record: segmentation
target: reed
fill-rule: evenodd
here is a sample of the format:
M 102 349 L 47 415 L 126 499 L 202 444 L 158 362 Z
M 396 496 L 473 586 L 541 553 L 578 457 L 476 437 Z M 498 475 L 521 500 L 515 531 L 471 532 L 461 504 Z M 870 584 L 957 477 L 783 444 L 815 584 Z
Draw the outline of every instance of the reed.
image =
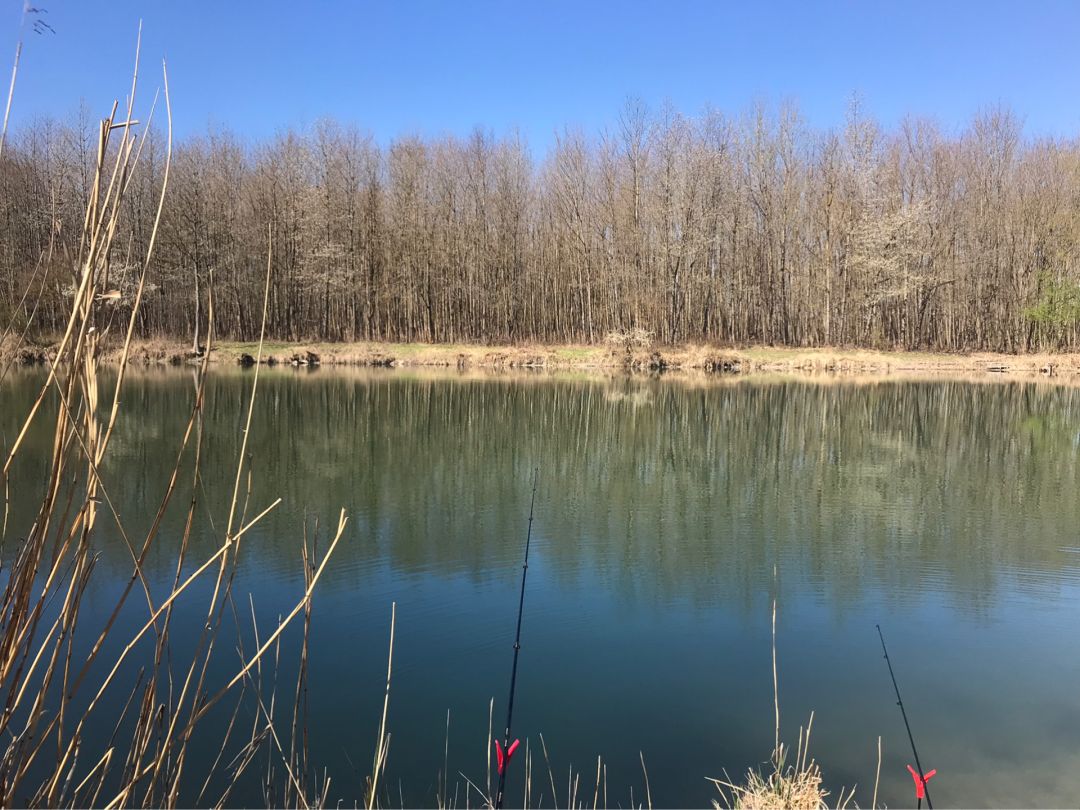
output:
M 113 262 L 124 256 L 124 201 L 157 105 L 156 98 L 144 123 L 134 117 L 139 75 L 139 44 L 125 106 L 115 102 L 99 127 L 92 188 L 76 253 L 71 259 L 73 293 L 65 327 L 42 384 L 19 431 L 2 456 L 3 523 L 0 527 L 0 697 L 4 709 L 0 717 L 0 806 L 176 806 L 194 802 L 224 805 L 263 754 L 267 770 L 258 777 L 266 804 L 312 808 L 324 804 L 331 780 L 310 769 L 306 721 L 307 658 L 313 593 L 344 533 L 347 519 L 342 511 L 324 553 L 305 533 L 300 562 L 304 566 L 305 588 L 294 606 L 265 637 L 255 621 L 254 600 L 249 597 L 255 649 L 247 653 L 233 589 L 243 538 L 281 499 L 258 507 L 246 445 L 237 459 L 228 518 L 218 549 L 203 560 L 190 560 L 190 542 L 202 487 L 203 409 L 209 350 L 194 373 L 194 399 L 167 484 L 158 501 L 150 529 L 137 536 L 128 530 L 112 496 L 112 483 L 103 471 L 117 427 L 123 420 L 122 393 L 169 181 L 172 152 L 172 118 L 166 65 L 161 74 L 167 131 L 167 153 L 155 218 L 127 312 L 117 305 L 110 278 Z M 9 538 L 9 500 L 24 496 L 12 474 L 33 425 L 51 418 L 51 446 L 44 490 L 25 536 Z M 131 573 L 98 630 L 79 623 L 96 567 L 95 539 L 105 531 L 120 538 L 130 558 Z M 213 579 L 201 633 L 189 657 L 178 657 L 169 639 L 177 604 L 195 600 L 194 582 Z M 288 726 L 279 723 L 277 673 L 284 631 L 298 619 L 303 628 L 299 670 Z M 191 772 L 198 730 L 210 714 L 229 720 L 217 754 L 205 775 Z M 175 573 L 165 593 L 156 592 L 142 571 L 150 551 L 167 542 L 175 550 Z M 232 614 L 239 663 L 231 676 L 216 675 L 210 661 L 220 657 L 225 615 Z M 163 518 L 185 487 L 190 487 L 181 536 L 162 537 Z M 122 346 L 110 395 L 100 380 L 101 351 L 110 342 Z M 265 333 L 274 240 L 269 232 L 259 354 Z M 118 697 L 126 699 L 109 735 L 100 733 L 106 710 Z M 142 628 L 125 638 L 121 616 L 144 611 Z M 249 398 L 244 442 L 251 426 L 258 383 L 256 370 Z M 18 67 L 18 50 L 4 115 L 4 134 Z M 213 343 L 213 292 L 210 288 L 207 348 Z M 255 716 L 249 731 L 240 730 L 245 705 Z M 75 637 L 94 639 L 84 657 Z

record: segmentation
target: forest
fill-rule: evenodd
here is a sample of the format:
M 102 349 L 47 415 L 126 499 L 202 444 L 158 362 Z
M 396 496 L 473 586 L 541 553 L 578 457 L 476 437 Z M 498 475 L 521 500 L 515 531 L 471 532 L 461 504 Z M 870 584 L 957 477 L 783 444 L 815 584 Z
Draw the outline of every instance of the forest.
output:
M 174 141 L 163 216 L 138 327 L 143 337 L 184 338 L 205 334 L 211 285 L 215 336 L 243 340 L 258 335 L 269 230 L 273 243 L 268 336 L 278 340 L 598 343 L 614 331 L 647 330 L 656 341 L 1013 352 L 1078 349 L 1080 336 L 1080 139 L 1028 137 L 1014 112 L 990 107 L 957 132 L 912 116 L 886 130 L 853 98 L 842 126 L 823 132 L 808 126 L 794 105 L 759 106 L 732 116 L 711 109 L 694 116 L 629 100 L 604 132 L 561 131 L 545 154 L 536 155 L 522 136 L 477 129 L 468 137 L 401 136 L 384 145 L 356 127 L 326 120 L 255 143 L 223 128 Z M 69 309 L 84 214 L 93 186 L 97 122 L 83 108 L 66 120 L 35 120 L 10 130 L 0 163 L 0 318 L 45 337 L 61 329 Z M 129 307 L 151 232 L 166 165 L 166 138 L 151 127 L 128 188 L 108 270 L 117 308 Z

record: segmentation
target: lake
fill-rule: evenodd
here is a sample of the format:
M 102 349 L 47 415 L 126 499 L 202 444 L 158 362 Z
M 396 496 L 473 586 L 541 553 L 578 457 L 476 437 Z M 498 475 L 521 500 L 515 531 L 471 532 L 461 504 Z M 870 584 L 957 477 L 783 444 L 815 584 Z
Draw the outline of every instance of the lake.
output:
M 539 471 L 513 730 L 536 751 L 543 736 L 562 807 L 570 769 L 581 772 L 580 800 L 591 805 L 598 754 L 604 758 L 609 806 L 645 801 L 644 759 L 654 806 L 705 805 L 718 794 L 706 777 L 738 777 L 769 760 L 774 736 L 771 625 L 774 598 L 782 737 L 793 746 L 813 711 L 811 749 L 833 794 L 854 786 L 856 802 L 869 807 L 882 737 L 880 803 L 912 805 L 911 752 L 874 624 L 882 625 L 924 766 L 939 771 L 930 785 L 934 802 L 944 806 L 1061 806 L 1080 798 L 1080 390 L 1046 383 L 755 378 L 667 379 L 270 369 L 262 371 L 249 446 L 253 465 L 249 517 L 281 496 L 283 502 L 246 536 L 235 591 L 240 609 L 255 612 L 263 635 L 304 594 L 301 542 L 317 516 L 322 546 L 342 507 L 350 522 L 314 598 L 308 702 L 311 757 L 333 776 L 329 805 L 362 798 L 382 709 L 391 603 L 397 608 L 387 782 L 394 804 L 434 804 L 447 748 L 450 797 L 465 806 L 465 777 L 483 784 L 491 699 L 497 732 L 503 726 L 533 468 Z M 195 394 L 190 370 L 153 369 L 130 376 L 103 481 L 131 535 L 148 528 L 168 478 Z M 218 549 L 224 529 L 253 373 L 214 369 L 207 383 L 202 478 L 187 571 Z M 128 552 L 103 511 L 96 540 L 100 557 L 80 624 L 89 645 L 132 571 Z M 41 419 L 13 473 L 9 539 L 27 530 L 48 460 L 50 426 Z M 145 570 L 152 589 L 168 590 L 190 490 L 182 488 Z M 0 443 L 8 447 L 43 376 L 20 371 L 0 388 Z M 194 645 L 213 580 L 191 590 L 173 621 L 174 646 Z M 289 631 L 281 648 L 278 700 L 291 706 L 300 636 Z M 551 779 L 541 753 L 534 766 L 533 800 L 551 806 Z M 146 620 L 146 603 L 131 599 L 118 636 L 129 637 Z M 237 652 L 224 643 L 214 657 L 212 679 L 238 669 Z M 509 778 L 508 804 L 521 801 L 524 757 L 517 757 Z M 136 679 L 133 668 L 110 701 L 119 710 Z M 234 795 L 235 803 L 261 802 L 257 783 Z

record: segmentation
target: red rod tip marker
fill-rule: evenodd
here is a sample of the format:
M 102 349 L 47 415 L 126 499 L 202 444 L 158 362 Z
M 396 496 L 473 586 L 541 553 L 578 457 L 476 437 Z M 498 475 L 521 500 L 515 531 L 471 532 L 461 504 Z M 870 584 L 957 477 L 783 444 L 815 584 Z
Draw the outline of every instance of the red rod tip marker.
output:
M 520 741 L 516 739 L 509 746 L 505 752 L 505 754 L 498 740 L 495 740 L 495 745 L 497 756 L 497 773 L 502 774 L 505 765 L 513 755 L 519 746 Z
M 906 765 L 915 783 L 916 799 L 921 800 L 925 799 L 926 791 L 926 784 L 936 773 L 936 768 L 925 773 L 924 777 L 920 777 L 919 773 L 910 765 Z

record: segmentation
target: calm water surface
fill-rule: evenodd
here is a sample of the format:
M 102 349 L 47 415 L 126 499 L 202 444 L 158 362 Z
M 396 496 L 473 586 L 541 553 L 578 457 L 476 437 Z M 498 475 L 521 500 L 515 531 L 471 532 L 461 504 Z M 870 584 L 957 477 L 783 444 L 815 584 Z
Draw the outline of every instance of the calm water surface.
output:
M 882 737 L 881 799 L 894 807 L 912 804 L 908 745 L 874 627 L 883 625 L 925 766 L 939 769 L 930 789 L 938 805 L 1061 806 L 1080 799 L 1080 391 L 1046 385 L 937 382 L 684 381 L 534 377 L 477 379 L 321 371 L 307 374 L 263 372 L 252 432 L 253 512 L 280 496 L 284 503 L 247 537 L 236 593 L 251 596 L 262 628 L 269 628 L 304 592 L 300 555 L 305 519 L 331 525 L 343 507 L 351 522 L 315 598 L 309 699 L 312 755 L 333 777 L 330 803 L 361 797 L 381 711 L 391 601 L 398 603 L 388 779 L 396 803 L 432 804 L 443 760 L 448 710 L 451 782 L 484 781 L 489 701 L 494 696 L 497 728 L 503 719 L 532 468 L 541 467 L 514 728 L 535 747 L 543 734 L 564 804 L 567 769 L 579 770 L 590 803 L 597 754 L 606 761 L 610 805 L 644 798 L 643 754 L 655 806 L 704 805 L 716 794 L 706 776 L 736 775 L 767 760 L 773 743 L 770 605 L 776 597 L 782 735 L 793 744 L 813 711 L 812 751 L 833 791 L 855 785 L 857 802 L 868 807 Z M 163 371 L 132 376 L 105 481 L 130 533 L 147 528 L 169 473 L 194 393 L 190 373 Z M 200 562 L 216 548 L 224 526 L 251 374 L 216 372 L 208 382 L 202 500 L 189 559 Z M 131 570 L 125 548 L 102 519 L 99 568 L 81 624 L 90 642 Z M 37 430 L 13 478 L 12 534 L 26 530 L 48 458 L 47 430 Z M 10 377 L 0 392 L 0 444 L 9 444 L 41 378 Z M 173 579 L 181 503 L 147 566 L 156 590 Z M 174 646 L 193 643 L 208 595 L 197 588 L 174 622 Z M 295 676 L 295 634 L 282 649 L 281 682 Z M 132 599 L 124 636 L 145 621 L 145 606 Z M 219 676 L 237 667 L 236 652 L 223 648 L 215 662 Z M 515 760 L 509 796 L 521 796 L 521 760 Z M 261 802 L 256 787 L 236 801 Z

